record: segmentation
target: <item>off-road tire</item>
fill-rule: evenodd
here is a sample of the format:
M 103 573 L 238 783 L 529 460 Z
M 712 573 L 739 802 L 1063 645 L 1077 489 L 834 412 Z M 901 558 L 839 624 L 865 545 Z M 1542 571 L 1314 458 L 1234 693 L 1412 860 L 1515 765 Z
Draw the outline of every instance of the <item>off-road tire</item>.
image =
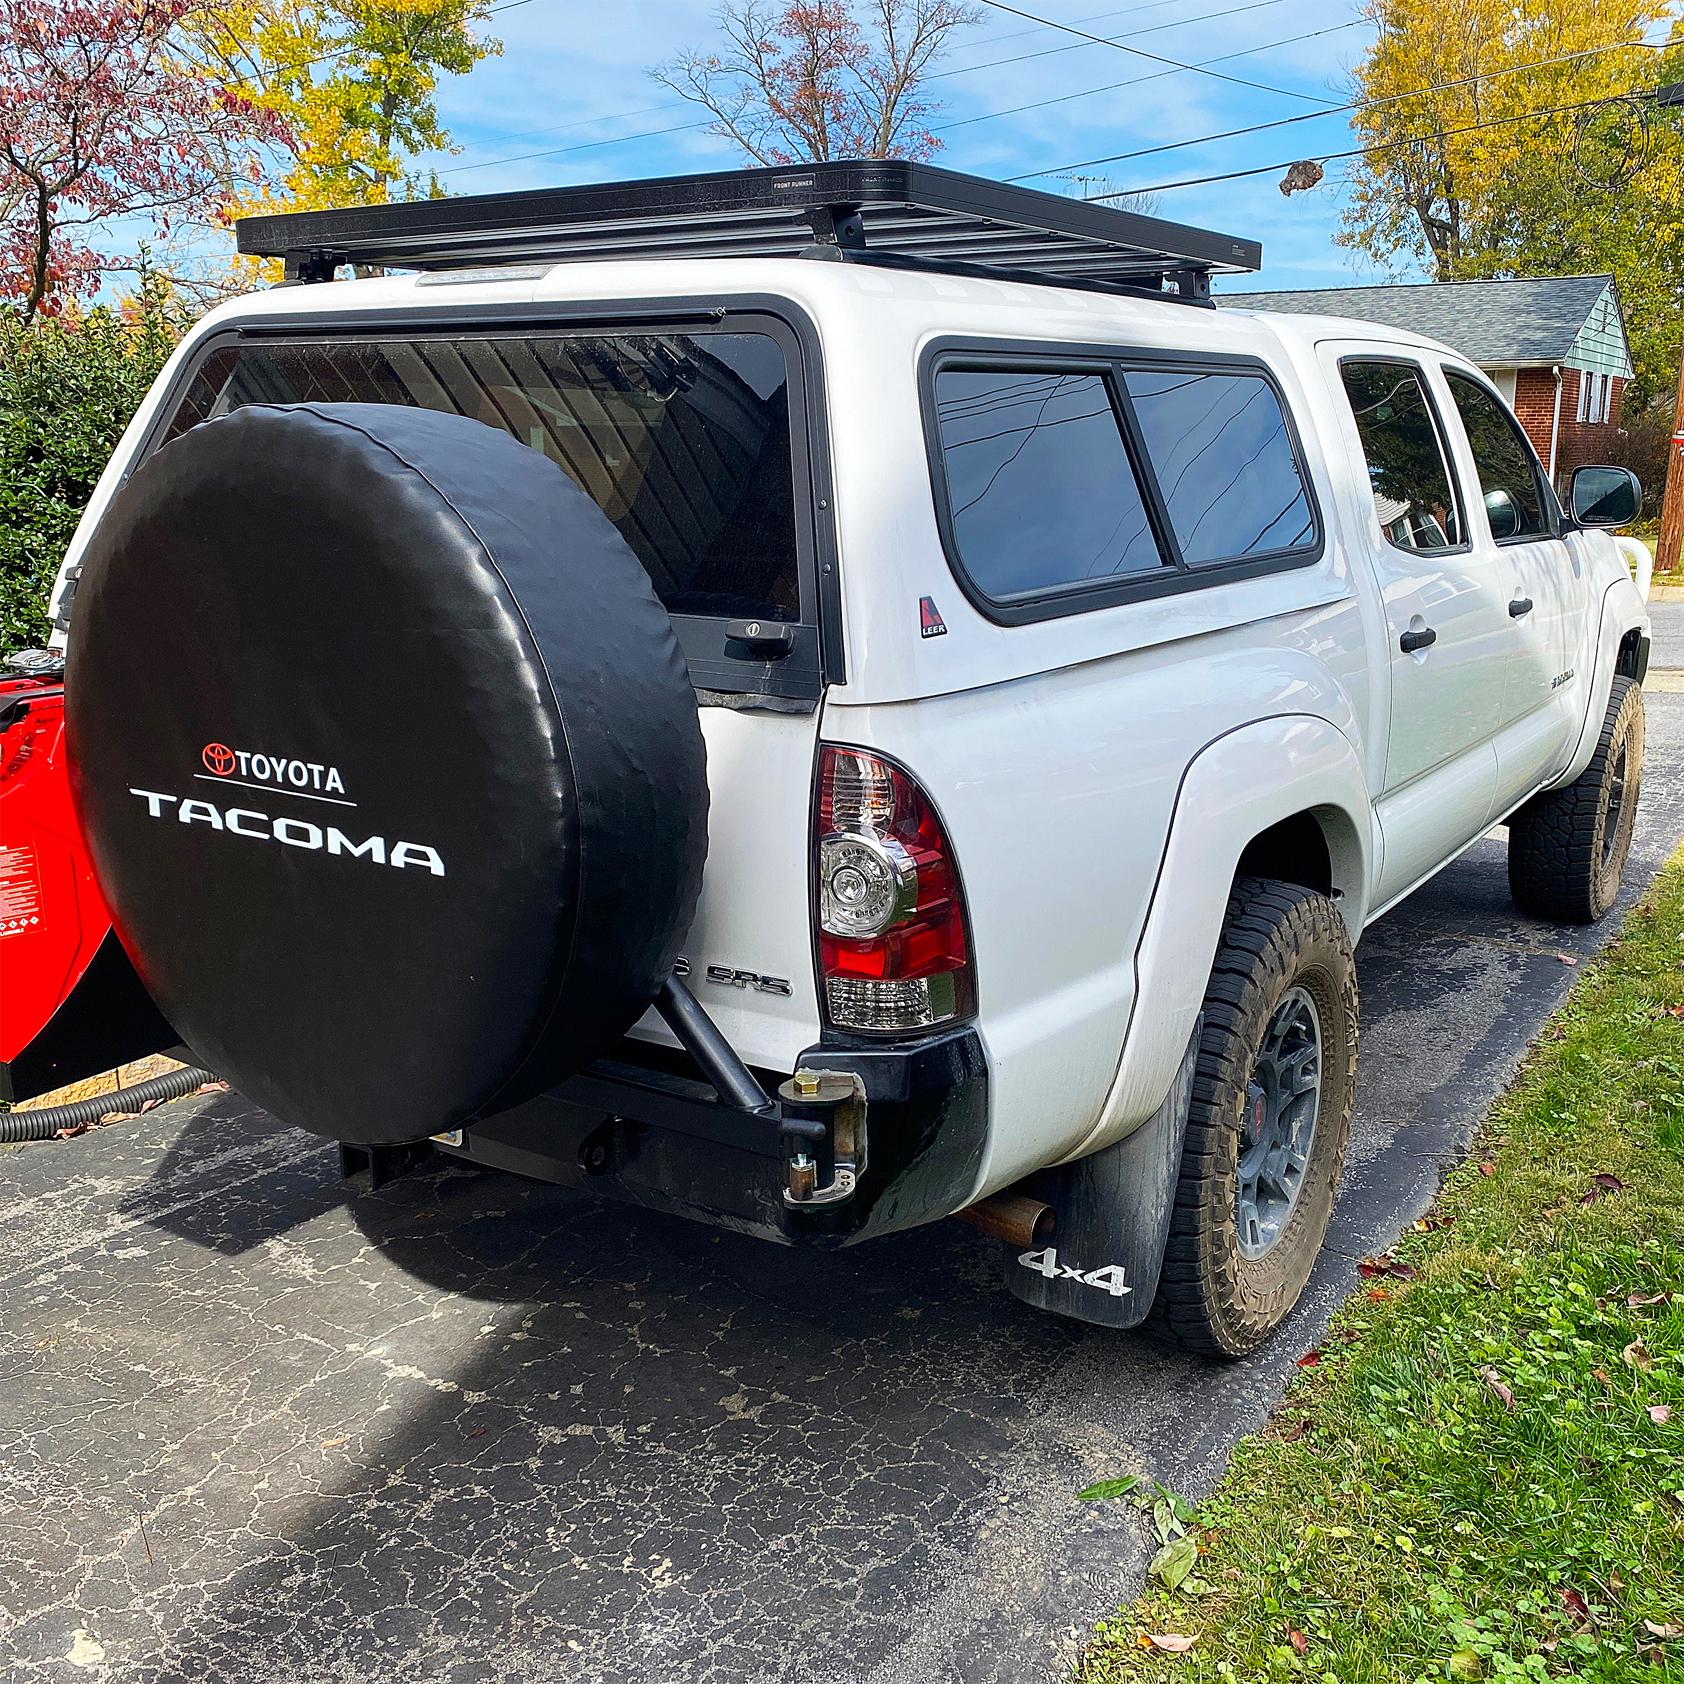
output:
M 1508 871 L 1512 898 L 1520 912 L 1553 922 L 1589 924 L 1600 920 L 1613 905 L 1630 851 L 1641 784 L 1645 723 L 1642 691 L 1632 679 L 1616 676 L 1596 750 L 1584 772 L 1574 782 L 1536 796 L 1509 819 Z M 1616 794 L 1620 796 L 1617 813 L 1610 811 Z
M 1261 1345 L 1294 1306 L 1311 1274 L 1331 1217 L 1353 1112 L 1359 999 L 1349 934 L 1333 901 L 1306 888 L 1271 880 L 1241 878 L 1234 885 L 1205 1001 L 1184 1154 L 1152 1323 L 1159 1336 L 1197 1353 L 1233 1359 Z M 1260 1257 L 1249 1258 L 1240 1251 L 1236 1204 L 1243 1106 L 1264 1037 L 1282 997 L 1300 986 L 1312 997 L 1321 1030 L 1321 1081 L 1309 1165 L 1296 1203 L 1277 1242 Z

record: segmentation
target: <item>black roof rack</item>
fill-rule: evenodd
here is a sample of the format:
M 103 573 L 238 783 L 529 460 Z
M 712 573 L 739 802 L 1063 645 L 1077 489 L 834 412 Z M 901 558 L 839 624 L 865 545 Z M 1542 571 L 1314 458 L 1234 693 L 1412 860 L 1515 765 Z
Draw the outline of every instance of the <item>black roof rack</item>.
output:
M 243 254 L 284 258 L 294 280 L 328 280 L 340 264 L 431 270 L 516 262 L 763 255 L 862 258 L 1008 271 L 1016 278 L 1063 285 L 1117 285 L 1205 302 L 1211 274 L 1255 271 L 1262 263 L 1259 243 L 1084 201 L 904 161 L 866 159 L 243 218 L 237 224 L 238 249 Z

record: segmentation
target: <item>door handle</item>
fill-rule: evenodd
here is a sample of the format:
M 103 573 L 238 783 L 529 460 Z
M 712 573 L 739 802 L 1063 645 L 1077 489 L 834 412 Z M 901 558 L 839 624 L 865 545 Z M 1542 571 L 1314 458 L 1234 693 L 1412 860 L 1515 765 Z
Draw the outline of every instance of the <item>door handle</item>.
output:
M 779 660 L 789 655 L 795 646 L 796 637 L 794 625 L 783 622 L 771 622 L 750 619 L 728 621 L 725 630 L 728 653 L 737 653 L 744 648 L 755 658 L 768 661 Z M 738 645 L 738 650 L 730 649 L 731 644 Z
M 1533 611 L 1534 605 L 1533 600 L 1528 597 L 1519 597 L 1511 600 L 1508 607 L 1508 612 L 1511 618 L 1520 618 Z
M 1434 629 L 1428 627 L 1418 630 L 1407 630 L 1400 636 L 1399 647 L 1405 654 L 1411 654 L 1434 644 L 1438 636 Z

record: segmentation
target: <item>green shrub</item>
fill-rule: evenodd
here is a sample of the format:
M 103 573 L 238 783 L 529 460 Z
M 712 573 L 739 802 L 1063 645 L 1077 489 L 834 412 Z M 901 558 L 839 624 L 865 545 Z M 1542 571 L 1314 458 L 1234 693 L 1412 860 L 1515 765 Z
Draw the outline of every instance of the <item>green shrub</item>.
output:
M 1606 460 L 1628 468 L 1636 474 L 1644 489 L 1643 525 L 1658 522 L 1672 446 L 1673 418 L 1670 403 L 1641 411 L 1629 412 L 1622 417 L 1622 429 L 1614 434 L 1606 452 Z
M 50 633 L 47 605 L 54 576 L 90 495 L 121 434 L 186 325 L 187 316 L 158 276 L 144 276 L 137 296 L 122 305 L 25 323 L 15 314 L 0 309 L 0 651 L 41 645 Z

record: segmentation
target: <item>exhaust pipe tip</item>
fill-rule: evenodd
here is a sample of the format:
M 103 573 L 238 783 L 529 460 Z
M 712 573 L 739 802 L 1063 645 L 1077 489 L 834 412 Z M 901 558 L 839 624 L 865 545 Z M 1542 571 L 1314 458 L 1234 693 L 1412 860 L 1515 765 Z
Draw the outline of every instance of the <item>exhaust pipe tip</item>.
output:
M 985 1198 L 955 1214 L 981 1231 L 1007 1243 L 1027 1249 L 1045 1246 L 1052 1239 L 1055 1226 L 1055 1213 L 1052 1206 L 1035 1198 L 1007 1191 Z

